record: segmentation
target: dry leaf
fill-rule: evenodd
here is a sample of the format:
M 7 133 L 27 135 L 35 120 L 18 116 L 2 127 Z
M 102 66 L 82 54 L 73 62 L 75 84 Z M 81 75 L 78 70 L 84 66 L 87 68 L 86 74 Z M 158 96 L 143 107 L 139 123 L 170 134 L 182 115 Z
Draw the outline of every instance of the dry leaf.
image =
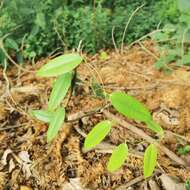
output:
M 181 183 L 177 182 L 177 180 L 175 180 L 169 176 L 165 174 L 163 174 L 158 178 L 160 178 L 162 185 L 163 186 L 165 190 L 185 190 L 185 185 Z
M 18 155 L 20 159 L 24 162 L 29 163 L 31 163 L 30 157 L 27 151 L 21 151 Z
M 7 165 L 7 159 L 8 155 L 12 153 L 12 150 L 11 149 L 7 149 L 7 151 L 6 149 L 1 159 L 1 162 L 3 166 Z
M 160 188 L 156 182 L 152 179 L 150 179 L 148 183 L 150 188 L 150 190 L 160 190 Z
M 80 179 L 81 178 L 72 178 L 74 179 L 70 179 L 70 183 L 68 182 L 67 182 L 62 186 L 62 190 L 90 190 L 85 188 L 86 189 L 84 189 L 81 184 Z
M 15 167 L 15 164 L 12 158 L 11 158 L 9 162 L 9 173 L 11 173 Z

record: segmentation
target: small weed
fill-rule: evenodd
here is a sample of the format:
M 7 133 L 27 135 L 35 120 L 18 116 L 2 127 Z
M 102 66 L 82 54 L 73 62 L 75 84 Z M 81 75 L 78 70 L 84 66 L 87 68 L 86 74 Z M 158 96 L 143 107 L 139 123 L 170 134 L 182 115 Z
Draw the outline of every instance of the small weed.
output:
M 31 112 L 34 117 L 50 124 L 47 133 L 47 141 L 51 143 L 58 133 L 63 124 L 65 117 L 65 108 L 60 106 L 61 103 L 68 91 L 71 86 L 71 81 L 73 76 L 72 72 L 82 61 L 82 57 L 77 54 L 66 54 L 58 57 L 52 60 L 37 71 L 37 75 L 43 77 L 57 77 L 52 89 L 49 100 L 47 110 L 35 110 Z M 164 134 L 164 132 L 160 125 L 154 122 L 150 113 L 147 108 L 133 97 L 125 93 L 121 92 L 114 92 L 104 96 L 118 112 L 128 118 L 141 122 L 146 123 L 147 127 L 156 133 L 162 138 Z M 104 120 L 98 123 L 89 133 L 85 139 L 84 144 L 84 149 L 88 151 L 94 148 L 107 136 L 115 122 L 115 121 Z M 119 169 L 123 165 L 127 158 L 128 154 L 128 147 L 126 143 L 122 143 L 114 149 L 112 154 L 108 162 L 107 167 L 108 171 L 113 172 Z M 150 144 L 147 148 L 144 155 L 144 177 L 146 178 L 151 176 L 157 163 L 157 149 L 154 144 Z M 98 96 L 102 96 L 102 92 L 100 86 L 94 83 L 93 87 Z

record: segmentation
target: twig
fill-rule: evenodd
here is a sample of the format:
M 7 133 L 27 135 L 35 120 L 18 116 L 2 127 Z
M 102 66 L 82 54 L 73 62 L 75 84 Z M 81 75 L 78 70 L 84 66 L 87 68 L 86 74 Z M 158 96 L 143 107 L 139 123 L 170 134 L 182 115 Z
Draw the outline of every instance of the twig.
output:
M 116 190 L 122 190 L 134 185 L 137 183 L 138 183 L 144 180 L 144 176 L 142 176 L 144 175 L 140 176 L 128 182 L 128 183 L 117 188 Z
M 59 40 L 61 41 L 63 49 L 65 47 L 66 47 L 65 43 L 61 36 L 61 35 L 57 29 L 56 23 L 57 24 L 56 22 L 52 23 L 54 24 L 54 27 L 53 28 L 57 35 Z
M 81 130 L 78 126 L 74 126 L 74 128 L 81 136 L 85 138 L 87 135 L 86 133 Z
M 123 33 L 121 45 L 121 53 L 123 53 L 124 43 L 124 41 L 128 27 L 131 21 L 134 16 L 141 8 L 145 6 L 145 3 L 135 9 L 135 11 L 133 11 L 133 12 L 130 16 L 127 22 Z
M 112 154 L 113 150 L 118 146 L 112 145 L 110 143 L 102 142 L 96 146 L 95 151 L 95 152 L 100 153 L 108 154 Z M 133 156 L 134 157 L 142 159 L 143 158 L 143 154 L 144 153 L 133 150 L 130 149 L 129 151 L 129 155 Z
M 82 46 L 83 40 L 80 40 L 77 48 L 77 53 L 81 53 L 82 51 Z
M 114 36 L 115 26 L 113 26 L 112 29 L 112 41 L 116 52 L 118 52 L 118 50 L 115 40 Z
M 128 46 L 128 49 L 132 46 L 137 43 L 139 43 L 139 41 L 141 41 L 150 36 L 158 32 L 165 31 L 162 29 L 158 29 L 156 30 L 155 30 L 146 34 L 133 42 Z
M 169 134 L 167 135 L 172 135 L 185 141 L 189 143 L 190 143 L 190 139 L 186 137 L 181 135 L 168 130 L 168 131 L 165 132 Z
M 87 67 L 92 74 L 92 77 L 93 75 L 96 80 L 96 77 L 94 73 L 94 71 L 97 75 L 97 77 L 99 81 L 101 84 L 102 89 L 105 95 L 106 93 L 104 86 L 104 83 L 102 78 L 100 74 L 96 68 L 94 65 L 94 67 L 85 60 L 87 59 L 84 59 L 85 63 L 86 63 L 85 66 L 87 66 Z M 105 102 L 107 105 L 107 101 L 105 98 Z
M 85 117 L 92 115 L 96 113 L 101 113 L 102 111 L 110 106 L 110 104 L 105 104 L 107 105 L 102 106 L 86 111 L 81 111 L 74 114 L 70 114 L 67 118 L 68 123 L 69 122 L 73 122 Z
M 3 39 L 0 39 L 0 48 L 9 61 L 19 69 L 25 72 L 32 73 L 34 73 L 34 71 L 30 71 L 26 69 L 23 68 L 14 61 L 11 57 L 11 55 L 10 57 L 6 50 L 3 44 Z
M 153 57 L 157 60 L 159 60 L 159 57 L 157 56 L 145 47 L 141 42 L 140 40 L 139 42 L 138 42 L 141 48 L 147 53 Z
M 107 85 L 106 84 L 105 89 L 120 90 L 151 90 L 160 86 L 159 82 L 155 82 L 155 84 L 148 85 L 144 86 L 134 86 L 130 87 L 129 85 L 129 87 L 121 86 L 111 86 Z
M 185 37 L 188 31 L 188 29 L 185 29 L 182 36 L 181 49 L 181 57 L 183 61 L 184 55 L 184 47 Z
M 21 127 L 21 125 L 15 125 L 13 126 L 9 126 L 1 128 L 0 127 L 0 131 L 4 131 L 7 130 Z
M 4 1 L 2 0 L 0 4 L 0 8 L 1 10 L 4 4 Z
M 123 120 L 120 118 L 105 110 L 103 112 L 106 116 L 108 118 L 115 121 L 121 125 L 122 127 L 126 128 L 134 133 L 148 142 L 154 144 L 164 152 L 170 159 L 174 161 L 180 165 L 186 166 L 187 167 L 188 165 L 184 160 L 179 157 L 174 153 L 167 148 L 163 145 L 160 144 L 154 139 L 148 135 L 142 130 L 134 126 L 133 126 L 124 120 Z

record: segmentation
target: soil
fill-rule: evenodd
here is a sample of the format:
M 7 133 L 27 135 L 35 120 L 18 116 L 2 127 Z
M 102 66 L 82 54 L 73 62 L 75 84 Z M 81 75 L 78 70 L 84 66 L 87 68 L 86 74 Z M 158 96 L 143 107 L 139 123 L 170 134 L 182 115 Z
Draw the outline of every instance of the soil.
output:
M 0 189 L 23 190 L 55 190 L 84 189 L 88 190 L 137 189 L 162 190 L 163 186 L 159 177 L 163 174 L 176 178 L 179 183 L 183 183 L 190 178 L 190 172 L 189 168 L 177 164 L 160 151 L 158 159 L 158 166 L 153 176 L 149 179 L 145 181 L 143 178 L 143 153 L 148 144 L 145 140 L 125 129 L 117 127 L 114 127 L 109 135 L 99 148 L 85 153 L 82 148 L 85 136 L 94 125 L 106 117 L 103 113 L 99 112 L 90 113 L 74 121 L 66 121 L 55 140 L 50 145 L 46 141 L 46 133 L 48 125 L 33 118 L 29 113 L 31 109 L 44 109 L 47 107 L 48 97 L 51 91 L 51 85 L 55 79 L 40 78 L 35 75 L 35 71 L 48 61 L 49 58 L 39 61 L 35 65 L 27 64 L 24 67 L 25 71 L 19 69 L 13 66 L 6 71 L 1 68 L 0 73 L 0 177 Z M 67 116 L 80 113 L 85 113 L 99 107 L 103 107 L 108 103 L 101 97 L 101 89 L 109 93 L 116 90 L 121 90 L 135 97 L 149 108 L 154 118 L 165 130 L 165 136 L 161 143 L 181 158 L 190 164 L 190 158 L 188 154 L 184 155 L 178 155 L 178 148 L 190 143 L 190 71 L 189 67 L 182 67 L 178 68 L 173 64 L 169 65 L 168 70 L 159 71 L 155 69 L 154 64 L 159 55 L 155 49 L 154 43 L 150 41 L 143 42 L 145 49 L 137 45 L 125 50 L 122 54 L 114 51 L 107 52 L 108 56 L 102 59 L 99 53 L 94 56 L 86 56 L 85 63 L 81 64 L 77 70 L 77 78 L 73 86 L 73 91 L 68 93 L 67 97 L 62 104 L 66 106 Z M 106 169 L 106 163 L 110 155 L 110 148 L 124 141 L 127 141 L 131 153 L 126 163 L 120 170 L 115 173 L 109 173 Z M 155 134 L 148 130 L 145 125 L 138 123 L 139 127 L 152 137 L 157 138 Z M 95 94 L 93 86 L 102 87 Z M 134 121 L 126 120 L 134 125 L 137 125 Z M 115 113 L 113 109 L 109 108 L 110 112 Z

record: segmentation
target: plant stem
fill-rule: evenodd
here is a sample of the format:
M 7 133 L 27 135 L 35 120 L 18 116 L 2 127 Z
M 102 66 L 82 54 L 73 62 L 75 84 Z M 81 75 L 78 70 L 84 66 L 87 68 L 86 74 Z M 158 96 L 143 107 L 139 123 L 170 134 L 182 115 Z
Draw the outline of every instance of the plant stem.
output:
M 154 144 L 164 152 L 170 159 L 174 161 L 180 165 L 182 165 L 188 167 L 188 165 L 184 160 L 179 157 L 174 153 L 168 149 L 168 148 L 163 145 L 160 144 L 154 139 L 148 135 L 142 130 L 134 126 L 133 126 L 124 120 L 120 118 L 105 110 L 103 112 L 106 116 L 107 118 L 111 120 L 115 120 L 118 123 L 123 127 L 126 128 L 134 133 L 148 142 Z

